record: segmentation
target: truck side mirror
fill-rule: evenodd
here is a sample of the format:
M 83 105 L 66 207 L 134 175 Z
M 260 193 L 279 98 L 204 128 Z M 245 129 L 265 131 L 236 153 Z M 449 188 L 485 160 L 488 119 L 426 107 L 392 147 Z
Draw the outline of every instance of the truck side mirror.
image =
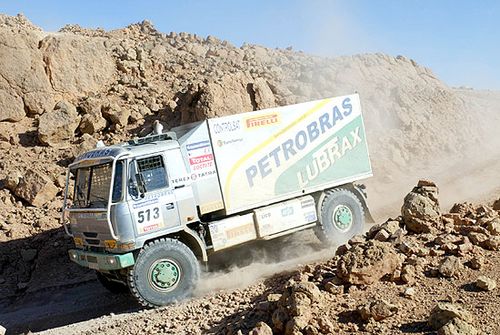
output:
M 137 173 L 135 176 L 137 181 L 135 184 L 139 193 L 141 198 L 144 198 L 146 191 L 145 183 L 143 175 L 141 173 Z

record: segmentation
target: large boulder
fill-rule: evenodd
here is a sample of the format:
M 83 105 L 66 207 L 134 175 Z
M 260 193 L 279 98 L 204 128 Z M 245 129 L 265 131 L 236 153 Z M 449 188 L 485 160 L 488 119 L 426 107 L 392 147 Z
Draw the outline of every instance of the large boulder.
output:
M 130 108 L 122 107 L 115 103 L 111 103 L 103 107 L 102 112 L 103 116 L 108 120 L 109 120 L 111 124 L 121 126 L 125 126 L 128 124 L 128 120 L 131 114 Z
M 56 35 L 49 35 L 40 42 L 40 49 L 42 53 L 46 71 L 49 75 L 53 89 L 57 91 L 70 93 L 76 96 L 82 96 L 87 93 L 100 91 L 105 86 L 113 82 L 116 69 L 115 62 L 109 50 L 105 45 L 106 39 L 94 37 L 94 38 L 70 34 L 60 34 Z
M 405 198 L 401 211 L 403 220 L 408 230 L 417 233 L 427 233 L 434 232 L 442 223 L 441 212 L 438 199 L 438 187 L 431 181 L 420 180 L 417 185 Z
M 13 91 L 0 87 L 0 121 L 20 121 L 26 115 L 22 99 Z
M 17 196 L 25 200 L 33 206 L 40 207 L 54 199 L 59 190 L 47 176 L 30 169 L 28 169 L 19 182 L 14 192 Z
M 240 72 L 235 74 L 223 76 L 220 80 L 200 84 L 191 86 L 188 92 L 183 98 L 180 104 L 182 123 L 192 122 L 209 118 L 223 116 L 276 106 L 276 102 L 273 94 L 267 82 L 263 79 L 254 79 L 247 73 Z
M 74 135 L 74 133 L 80 123 L 80 117 L 77 112 L 75 106 L 66 101 L 59 101 L 56 105 L 53 111 L 43 114 L 39 119 L 38 136 L 40 141 L 45 144 L 52 146 L 56 146 L 61 145 L 63 141 L 71 139 Z
M 26 111 L 36 113 L 42 110 L 52 88 L 45 70 L 42 54 L 38 48 L 38 44 L 43 34 L 40 29 L 34 26 L 23 16 L 10 17 L 1 15 L 0 20 L 0 41 L 2 45 L 0 49 L 0 91 L 0 120 L 20 121 L 25 115 Z
M 23 99 L 26 110 L 29 114 L 38 114 L 40 115 L 47 112 L 51 111 L 54 106 L 55 102 L 53 97 L 50 93 L 46 92 L 31 92 L 24 94 Z
M 386 275 L 391 274 L 400 266 L 401 260 L 391 244 L 372 240 L 365 243 L 359 244 L 350 249 L 341 256 L 337 264 L 337 276 L 348 283 L 358 285 L 369 285 L 374 283 Z
M 102 114 L 102 103 L 101 99 L 95 98 L 88 98 L 79 105 L 80 109 L 82 110 L 83 114 L 79 127 L 80 132 L 91 135 L 102 130 L 106 127 L 107 123 L 105 119 Z

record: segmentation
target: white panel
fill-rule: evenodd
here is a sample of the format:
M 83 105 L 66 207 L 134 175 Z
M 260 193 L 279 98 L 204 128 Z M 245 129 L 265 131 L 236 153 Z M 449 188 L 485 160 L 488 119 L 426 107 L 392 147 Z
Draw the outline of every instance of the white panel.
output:
M 257 238 L 253 216 L 253 212 L 242 216 L 236 216 L 222 220 L 213 222 L 209 224 L 209 228 L 214 251 L 216 251 L 240 244 Z
M 262 237 L 278 233 L 317 221 L 316 208 L 314 200 L 311 196 L 306 196 L 301 198 L 291 200 L 274 205 L 268 206 L 254 211 L 257 223 L 257 228 L 259 237 Z
M 336 133 L 349 133 L 347 129 L 359 123 L 361 108 L 359 96 L 355 94 L 347 96 L 333 98 L 221 117 L 208 120 L 209 129 L 225 207 L 227 214 L 235 213 L 320 190 L 347 182 L 371 175 L 364 131 L 362 124 L 350 134 L 336 139 Z M 333 173 L 328 167 L 333 165 L 334 159 L 348 163 L 348 167 L 335 170 L 340 172 Z M 348 155 L 356 149 L 363 147 L 366 154 L 360 154 L 354 159 Z M 330 156 L 328 161 L 321 156 L 324 150 Z
M 207 121 L 186 125 L 173 129 L 180 137 L 178 139 L 187 171 L 184 176 L 179 176 L 171 181 L 173 186 L 189 184 L 192 186 L 197 205 L 199 206 L 201 214 L 212 212 L 224 208 L 221 192 L 213 155 L 212 146 L 208 132 Z M 180 160 L 177 164 L 183 164 Z

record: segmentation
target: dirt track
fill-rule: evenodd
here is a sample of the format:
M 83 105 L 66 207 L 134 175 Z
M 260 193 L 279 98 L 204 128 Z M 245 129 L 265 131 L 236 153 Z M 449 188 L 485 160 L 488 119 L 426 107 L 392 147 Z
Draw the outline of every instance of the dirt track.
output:
M 7 334 L 20 334 L 30 330 L 35 332 L 53 328 L 66 326 L 75 323 L 89 320 L 112 313 L 132 312 L 139 309 L 134 300 L 127 296 L 112 295 L 95 280 L 69 285 L 57 286 L 11 299 L 0 299 L 0 307 L 3 311 L 0 316 L 0 323 L 8 329 Z

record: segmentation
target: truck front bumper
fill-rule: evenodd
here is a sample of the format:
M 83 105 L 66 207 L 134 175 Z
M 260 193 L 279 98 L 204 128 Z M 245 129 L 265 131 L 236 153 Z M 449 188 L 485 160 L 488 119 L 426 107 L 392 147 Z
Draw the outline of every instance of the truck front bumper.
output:
M 70 259 L 74 262 L 84 267 L 96 270 L 104 270 L 108 271 L 113 270 L 117 270 L 129 267 L 135 264 L 133 253 L 131 252 L 123 254 L 110 254 L 91 252 L 80 250 L 72 249 L 68 251 Z

